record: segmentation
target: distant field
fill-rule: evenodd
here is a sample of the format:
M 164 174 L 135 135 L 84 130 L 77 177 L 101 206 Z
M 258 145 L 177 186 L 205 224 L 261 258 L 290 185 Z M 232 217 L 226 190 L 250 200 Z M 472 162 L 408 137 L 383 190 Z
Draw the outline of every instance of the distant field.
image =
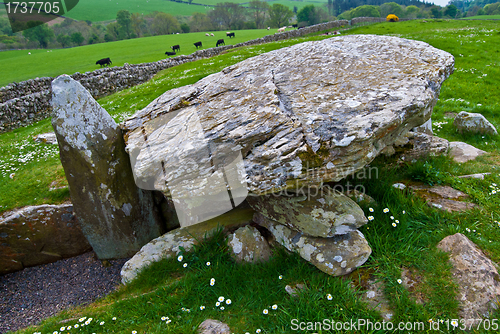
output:
M 165 0 L 139 0 L 141 1 L 135 0 L 81 0 L 74 9 L 68 12 L 66 16 L 77 20 L 89 20 L 93 22 L 112 20 L 116 18 L 116 13 L 120 10 L 127 10 L 132 13 L 139 12 L 137 13 L 147 14 L 156 11 L 160 11 L 173 14 L 171 15 L 190 15 L 195 12 L 206 13 L 206 7 L 196 5 L 182 4 Z
M 125 9 L 132 13 L 136 12 L 144 14 L 150 13 L 156 11 L 160 11 L 177 15 L 190 15 L 195 12 L 200 12 L 204 13 L 211 8 L 193 4 L 183 4 L 166 0 L 150 0 L 146 1 L 130 0 L 81 0 L 74 9 L 69 12 L 66 16 L 79 20 L 89 20 L 93 22 L 112 20 L 116 19 L 116 13 L 120 10 Z M 292 0 L 277 0 L 275 1 L 268 1 L 269 5 L 279 3 L 289 7 L 291 10 L 295 6 L 299 9 L 307 5 L 323 6 L 328 0 L 290 1 Z M 195 3 L 210 5 L 215 5 L 222 2 L 227 2 L 242 3 L 246 6 L 249 0 L 192 0 Z
M 484 20 L 493 19 L 500 19 L 500 15 L 478 15 L 480 16 L 475 16 L 463 18 L 464 19 L 480 19 Z
M 65 73 L 65 74 L 82 73 L 100 68 L 95 63 L 98 59 L 110 57 L 113 62 L 113 66 L 121 66 L 125 63 L 134 64 L 157 61 L 166 58 L 165 51 L 171 51 L 170 46 L 179 44 L 181 48 L 180 54 L 190 54 L 197 50 L 192 43 L 202 40 L 203 48 L 215 47 L 217 39 L 223 38 L 228 45 L 235 44 L 249 40 L 259 38 L 276 31 L 263 29 L 261 30 L 245 30 L 237 31 L 235 38 L 227 39 L 223 31 L 213 32 L 215 37 L 207 37 L 204 32 L 174 35 L 166 35 L 111 42 L 64 49 L 44 50 L 39 49 L 31 50 L 20 50 L 0 52 L 0 64 L 9 61 L 15 61 L 16 66 L 2 66 L 2 72 L 0 78 L 0 87 L 12 82 L 17 82 L 37 77 L 49 76 L 53 77 Z

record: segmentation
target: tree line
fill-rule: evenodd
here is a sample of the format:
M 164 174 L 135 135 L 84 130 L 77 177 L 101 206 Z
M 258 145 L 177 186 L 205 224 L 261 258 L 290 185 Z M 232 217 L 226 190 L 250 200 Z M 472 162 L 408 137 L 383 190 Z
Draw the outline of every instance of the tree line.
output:
M 390 13 L 402 18 L 454 18 L 484 14 L 493 15 L 500 12 L 499 3 L 485 3 L 492 0 L 466 0 L 470 6 L 464 7 L 463 1 L 453 0 L 444 8 L 429 3 L 412 0 L 396 0 L 395 2 L 383 3 L 384 0 L 330 0 L 322 6 L 307 5 L 298 10 L 296 6 L 292 9 L 281 4 L 269 5 L 267 1 L 251 0 L 245 8 L 240 4 L 229 2 L 220 3 L 206 13 L 195 13 L 190 16 L 174 16 L 168 13 L 154 12 L 145 15 L 124 10 L 118 11 L 115 21 L 107 24 L 78 21 L 67 18 L 60 23 L 51 26 L 44 24 L 14 34 L 6 17 L 0 16 L 0 50 L 31 48 L 55 48 L 76 46 L 158 35 L 205 31 L 277 28 L 294 23 L 301 27 L 337 19 L 351 19 L 355 17 L 385 17 Z

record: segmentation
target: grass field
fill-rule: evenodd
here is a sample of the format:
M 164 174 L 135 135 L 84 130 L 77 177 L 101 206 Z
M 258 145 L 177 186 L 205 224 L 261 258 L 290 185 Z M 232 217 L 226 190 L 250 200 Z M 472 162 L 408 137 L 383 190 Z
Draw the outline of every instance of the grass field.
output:
M 79 333 L 193 333 L 201 321 L 210 318 L 226 322 L 237 333 L 290 333 L 292 319 L 315 322 L 326 318 L 341 321 L 364 319 L 382 321 L 379 314 L 367 307 L 360 297 L 363 293 L 363 280 L 372 273 L 384 284 L 384 294 L 394 315 L 391 323 L 405 322 L 422 323 L 428 330 L 430 321 L 458 319 L 457 286 L 453 283 L 446 255 L 436 249 L 436 244 L 445 236 L 459 232 L 464 233 L 494 261 L 500 264 L 500 191 L 495 194 L 490 190 L 500 183 L 500 141 L 498 136 L 464 135 L 456 133 L 447 114 L 462 111 L 480 112 L 500 129 L 499 65 L 500 41 L 499 25 L 492 21 L 419 20 L 406 22 L 384 23 L 356 28 L 345 32 L 349 34 L 377 34 L 397 36 L 424 41 L 455 56 L 455 72 L 442 86 L 440 98 L 433 112 L 434 132 L 443 139 L 464 141 L 491 153 L 472 162 L 457 164 L 445 156 L 427 159 L 398 167 L 391 159 L 380 157 L 370 165 L 380 169 L 378 179 L 348 180 L 355 184 L 361 184 L 377 202 L 373 213 L 363 206 L 366 215 L 373 215 L 375 219 L 360 229 L 374 251 L 367 263 L 348 278 L 331 277 L 321 272 L 297 256 L 278 249 L 269 263 L 241 266 L 230 259 L 223 236 L 218 235 L 190 253 L 183 253 L 183 262 L 172 259 L 155 263 L 130 285 L 93 304 L 68 310 L 20 333 L 52 333 L 64 326 L 79 324 Z M 20 205 L 56 202 L 68 194 L 63 190 L 51 196 L 47 189 L 50 183 L 64 184 L 57 155 L 49 145 L 35 144 L 30 140 L 33 135 L 50 129 L 49 121 L 45 120 L 35 125 L 0 135 L 0 211 Z M 185 64 L 163 71 L 146 83 L 101 99 L 99 103 L 118 120 L 142 108 L 166 90 L 192 83 L 231 64 L 261 53 L 307 40 L 320 40 L 327 36 L 318 36 L 235 49 L 213 58 Z M 392 184 L 402 180 L 415 180 L 450 185 L 466 193 L 481 208 L 464 213 L 449 213 L 427 206 L 424 201 L 395 189 Z M 404 269 L 410 269 L 418 279 L 415 287 L 408 289 L 398 282 Z M 307 288 L 296 298 L 291 298 L 284 290 L 285 286 L 303 283 Z M 461 179 L 456 176 L 477 172 L 492 172 L 484 180 Z M 232 299 L 222 310 L 213 306 L 219 296 Z M 401 222 L 394 228 L 388 214 L 382 212 L 385 207 Z M 463 332 L 442 327 L 440 333 Z M 499 319 L 500 313 L 499 309 L 491 314 L 491 319 Z M 383 333 L 359 328 L 358 333 Z M 208 285 L 211 278 L 217 279 L 214 286 Z M 488 333 L 474 329 L 468 333 Z M 162 317 L 169 317 L 172 321 L 168 324 Z M 423 303 L 415 302 L 423 296 Z
M 231 45 L 262 37 L 276 31 L 264 29 L 260 30 L 245 30 L 237 31 L 234 38 L 228 39 L 224 31 L 213 32 L 215 37 L 208 37 L 202 32 L 174 35 L 165 35 L 134 39 L 62 49 L 45 50 L 41 49 L 27 50 L 20 50 L 0 52 L 0 62 L 15 61 L 17 66 L 3 66 L 0 81 L 0 87 L 12 82 L 17 82 L 37 77 L 49 76 L 54 77 L 61 74 L 72 74 L 76 72 L 82 73 L 100 68 L 95 62 L 102 58 L 110 57 L 114 66 L 121 66 L 125 63 L 134 64 L 157 61 L 166 58 L 165 51 L 171 51 L 170 46 L 179 44 L 181 48 L 180 54 L 192 54 L 195 50 L 194 42 L 202 41 L 204 48 L 215 47 L 218 38 L 224 38 L 227 45 Z M 49 64 L 58 64 L 53 67 Z
M 491 19 L 500 20 L 500 15 L 480 15 L 476 16 L 462 18 L 466 20 L 469 19 L 476 19 L 487 20 Z
M 184 4 L 174 2 L 165 0 L 150 0 L 146 1 L 130 0 L 116 0 L 111 1 L 93 0 L 81 0 L 74 9 L 68 12 L 65 16 L 78 20 L 89 20 L 93 22 L 107 21 L 116 19 L 116 13 L 120 10 L 127 10 L 132 13 L 136 13 L 147 14 L 155 11 L 159 11 L 172 14 L 173 15 L 190 15 L 195 12 L 200 12 L 205 13 L 207 9 L 203 6 Z
M 195 12 L 199 12 L 204 13 L 212 8 L 193 4 L 183 4 L 165 0 L 150 0 L 146 1 L 130 0 L 103 1 L 99 0 L 83 0 L 72 10 L 65 15 L 78 20 L 88 20 L 95 22 L 112 20 L 116 19 L 116 13 L 120 10 L 124 9 L 132 13 L 136 12 L 146 14 L 156 11 L 160 11 L 174 15 L 190 15 Z M 325 0 L 305 1 L 275 0 L 269 1 L 269 5 L 279 3 L 289 7 L 291 10 L 295 6 L 299 9 L 307 5 L 321 6 L 328 1 Z M 214 5 L 226 1 L 218 0 L 194 0 L 195 3 L 210 5 Z M 242 3 L 247 7 L 249 0 L 235 0 L 226 2 Z

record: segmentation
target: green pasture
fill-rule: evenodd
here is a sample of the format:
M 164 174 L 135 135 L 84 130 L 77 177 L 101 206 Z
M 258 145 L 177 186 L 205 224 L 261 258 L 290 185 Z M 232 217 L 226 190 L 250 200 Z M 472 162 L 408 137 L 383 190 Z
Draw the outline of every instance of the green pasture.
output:
M 78 72 L 82 73 L 100 68 L 100 66 L 95 64 L 98 59 L 109 57 L 112 61 L 114 66 L 121 66 L 125 63 L 134 64 L 153 62 L 166 58 L 165 51 L 171 51 L 170 46 L 179 44 L 181 48 L 179 54 L 190 54 L 196 51 L 195 42 L 202 41 L 203 49 L 214 47 L 218 39 L 223 38 L 227 45 L 231 45 L 262 37 L 274 32 L 266 29 L 260 30 L 245 30 L 237 31 L 234 38 L 228 39 L 225 31 L 214 31 L 214 36 L 207 37 L 204 32 L 200 32 L 184 34 L 165 35 L 141 38 L 62 49 L 45 50 L 41 49 L 27 50 L 20 50 L 0 52 L 0 62 L 15 62 L 16 66 L 2 66 L 0 80 L 0 87 L 13 82 L 18 82 L 37 77 L 53 77 L 63 74 L 72 74 Z
M 500 190 L 496 191 L 500 182 L 500 140 L 499 136 L 458 134 L 453 128 L 450 114 L 466 111 L 480 112 L 500 130 L 500 97 L 497 90 L 500 85 L 500 26 L 495 21 L 427 20 L 377 24 L 345 30 L 341 34 L 375 34 L 396 36 L 424 41 L 455 56 L 455 72 L 444 83 L 432 116 L 434 133 L 451 141 L 463 141 L 489 152 L 475 161 L 459 164 L 444 155 L 401 164 L 390 158 L 380 156 L 369 166 L 378 168 L 378 175 L 372 179 L 349 177 L 350 186 L 362 185 L 378 204 L 361 208 L 374 219 L 360 228 L 373 250 L 367 263 L 347 277 L 331 277 L 321 272 L 297 256 L 276 248 L 270 263 L 238 265 L 230 257 L 222 233 L 205 241 L 191 252 L 180 251 L 184 258 L 159 261 L 148 268 L 131 284 L 90 305 L 72 308 L 18 333 L 68 333 L 67 326 L 78 324 L 78 333 L 196 333 L 197 326 L 208 317 L 228 323 L 233 333 L 329 333 L 338 331 L 292 331 L 292 320 L 319 322 L 326 318 L 343 322 L 360 319 L 383 322 L 380 314 L 367 306 L 360 296 L 365 293 L 366 279 L 371 276 L 383 283 L 383 293 L 393 313 L 391 321 L 396 327 L 399 322 L 424 323 L 424 331 L 399 331 L 403 333 L 492 333 L 481 328 L 464 331 L 440 325 L 440 331 L 430 331 L 429 322 L 457 320 L 460 310 L 456 299 L 458 288 L 453 281 L 447 255 L 436 249 L 436 245 L 443 237 L 459 232 L 464 234 L 495 262 L 500 264 Z M 69 197 L 66 189 L 49 192 L 49 186 L 66 184 L 55 148 L 49 145 L 33 143 L 31 136 L 51 130 L 49 119 L 34 125 L 0 135 L 0 212 L 28 204 L 57 203 Z M 330 36 L 311 36 L 230 50 L 226 53 L 164 70 L 147 82 L 104 98 L 97 101 L 118 121 L 139 110 L 167 90 L 193 83 L 232 64 L 259 54 L 305 41 L 326 39 Z M 428 184 L 449 185 L 467 194 L 479 208 L 465 213 L 447 213 L 431 207 L 410 193 L 395 189 L 392 184 L 403 180 L 418 181 Z M 411 271 L 416 283 L 411 289 L 398 282 L 406 268 Z M 285 293 L 285 286 L 299 283 L 306 287 L 296 299 Z M 462 179 L 457 176 L 480 172 L 490 172 L 484 179 Z M 391 331 L 378 331 L 362 328 L 348 333 L 386 333 Z M 222 308 L 214 306 L 219 297 L 232 300 Z M 500 317 L 500 310 L 490 313 L 490 324 Z M 216 281 L 213 286 L 208 283 L 213 277 Z M 229 219 L 224 215 L 215 219 Z M 398 219 L 396 227 L 391 224 Z
M 150 0 L 146 1 L 128 0 L 114 0 L 110 1 L 92 0 L 81 0 L 75 8 L 64 16 L 79 20 L 89 20 L 93 22 L 107 21 L 116 19 L 116 13 L 120 10 L 127 10 L 132 13 L 138 13 L 147 14 L 156 11 L 160 11 L 174 15 L 189 16 L 196 12 L 204 13 L 212 8 L 193 4 L 190 5 L 166 0 Z M 326 0 L 304 1 L 274 0 L 268 2 L 271 6 L 276 3 L 279 3 L 289 7 L 291 10 L 295 6 L 299 9 L 307 5 L 321 6 L 327 2 Z M 220 0 L 194 0 L 195 3 L 210 5 L 215 5 L 226 1 Z M 248 0 L 235 0 L 226 2 L 242 3 L 244 6 L 248 6 Z
M 491 19 L 500 20 L 500 15 L 477 15 L 479 16 L 474 16 L 462 18 L 466 20 L 469 19 L 476 19 L 487 20 Z
M 186 16 L 196 12 L 206 13 L 206 8 L 203 6 L 185 4 L 164 0 L 147 0 L 142 1 L 132 0 L 113 0 L 109 1 L 95 0 L 82 0 L 71 10 L 65 16 L 78 20 L 89 20 L 93 22 L 107 21 L 116 19 L 116 13 L 120 10 L 127 10 L 132 13 L 136 13 L 147 14 L 155 11 L 159 11 L 172 14 L 173 16 L 179 15 Z

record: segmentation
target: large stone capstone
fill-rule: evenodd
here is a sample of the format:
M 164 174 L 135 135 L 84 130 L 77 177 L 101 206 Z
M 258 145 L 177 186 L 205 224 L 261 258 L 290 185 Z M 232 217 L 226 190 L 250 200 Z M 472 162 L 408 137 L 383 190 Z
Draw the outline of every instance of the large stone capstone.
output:
M 134 182 L 129 158 L 126 152 L 121 130 L 110 116 L 77 81 L 66 75 L 62 75 L 52 82 L 53 97 L 52 101 L 53 111 L 52 124 L 57 136 L 61 160 L 68 182 L 75 213 L 77 216 L 84 234 L 95 252 L 100 259 L 126 258 L 133 255 L 145 244 L 163 233 L 162 224 L 154 207 L 152 193 L 138 188 Z
M 364 35 L 352 35 L 299 44 L 257 56 L 228 67 L 193 84 L 168 91 L 123 123 L 125 138 L 136 180 L 150 184 L 170 197 L 173 188 L 178 198 L 226 192 L 232 185 L 224 182 L 213 185 L 211 178 L 223 174 L 218 166 L 236 161 L 240 153 L 244 164 L 244 169 L 233 169 L 250 192 L 259 195 L 307 185 L 319 185 L 326 181 L 337 181 L 368 164 L 386 147 L 392 145 L 409 130 L 428 121 L 440 91 L 441 84 L 453 71 L 454 59 L 452 55 L 422 42 L 386 36 Z

